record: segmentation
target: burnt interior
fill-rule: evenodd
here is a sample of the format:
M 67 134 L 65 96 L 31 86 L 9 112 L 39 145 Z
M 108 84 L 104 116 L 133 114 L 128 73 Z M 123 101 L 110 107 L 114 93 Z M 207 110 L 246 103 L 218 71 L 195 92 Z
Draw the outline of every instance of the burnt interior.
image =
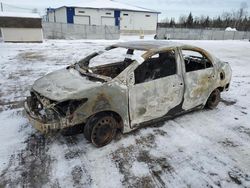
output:
M 113 78 L 115 78 L 117 76 L 127 67 L 133 62 L 131 59 L 127 59 L 127 60 L 125 59 L 124 61 L 110 64 L 100 66 L 93 68 L 92 67 L 92 71 L 96 74 L 98 74 L 106 76 Z
M 158 79 L 164 77 L 176 74 L 177 70 L 176 60 L 174 51 L 169 51 L 167 52 L 157 54 L 159 55 L 158 57 L 154 57 L 154 56 L 148 59 L 138 67 L 135 71 L 135 82 L 136 84 L 146 82 L 152 80 Z
M 195 56 L 191 55 L 184 55 L 184 59 L 186 72 L 197 71 L 195 70 L 200 70 L 208 68 L 213 67 L 212 63 L 211 62 L 206 56 L 202 55 L 202 57 Z
M 133 62 L 133 60 L 129 58 L 125 58 L 124 61 L 117 62 L 103 65 L 95 66 L 97 67 L 92 67 L 91 70 L 94 74 L 97 74 L 114 78 L 117 76 L 127 67 Z M 96 53 L 91 54 L 82 60 L 78 62 L 80 63 L 78 64 L 84 65 L 82 66 L 88 67 L 91 59 L 100 54 L 98 53 L 94 52 Z M 126 54 L 131 55 L 135 54 L 134 53 L 134 50 L 132 49 L 128 49 Z M 109 48 L 111 49 L 107 49 L 107 50 L 111 50 L 115 48 Z

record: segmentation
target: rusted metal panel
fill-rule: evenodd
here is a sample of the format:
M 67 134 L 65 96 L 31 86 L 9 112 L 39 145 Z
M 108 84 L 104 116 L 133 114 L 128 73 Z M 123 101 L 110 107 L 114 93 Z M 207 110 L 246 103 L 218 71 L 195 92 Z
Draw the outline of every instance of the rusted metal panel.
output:
M 189 72 L 185 74 L 184 73 L 185 91 L 184 97 L 183 108 L 184 110 L 188 110 L 200 105 L 204 103 L 210 94 L 214 89 L 215 80 L 213 76 L 211 75 L 215 75 L 214 70 L 214 68 L 208 68 L 210 69 L 206 69 L 197 71 Z
M 172 75 L 174 76 L 169 76 L 162 79 L 159 79 L 140 84 L 129 87 L 129 105 L 131 121 L 131 126 L 132 128 L 140 123 L 161 117 L 167 114 L 169 110 L 181 103 L 183 94 L 183 85 L 179 84 L 183 82 L 179 75 Z
M 181 60 L 177 51 L 176 48 L 171 47 L 169 48 L 165 48 L 165 50 L 159 49 L 161 50 L 152 50 L 148 53 L 144 54 L 145 59 L 149 58 L 154 55 L 160 52 L 174 51 L 177 71 L 176 74 L 158 79 L 149 81 L 144 83 L 137 84 L 133 84 L 129 86 L 129 109 L 131 125 L 131 128 L 135 128 L 137 126 L 141 123 L 152 120 L 152 119 L 159 118 L 165 115 L 174 107 L 178 105 L 182 102 L 184 87 L 182 75 L 182 70 L 180 62 Z M 133 73 L 137 66 L 135 66 L 129 73 Z

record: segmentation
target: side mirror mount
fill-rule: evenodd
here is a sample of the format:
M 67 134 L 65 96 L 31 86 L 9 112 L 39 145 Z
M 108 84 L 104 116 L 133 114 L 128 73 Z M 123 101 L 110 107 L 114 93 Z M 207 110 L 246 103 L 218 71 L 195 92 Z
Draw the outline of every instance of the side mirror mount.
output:
M 130 86 L 134 85 L 135 83 L 135 79 L 134 72 L 130 72 L 128 75 L 127 80 L 127 85 Z

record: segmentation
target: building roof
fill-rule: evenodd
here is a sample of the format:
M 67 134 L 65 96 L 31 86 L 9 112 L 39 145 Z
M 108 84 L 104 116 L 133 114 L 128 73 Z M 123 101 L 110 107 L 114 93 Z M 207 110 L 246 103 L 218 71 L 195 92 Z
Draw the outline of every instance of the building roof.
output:
M 72 3 L 64 5 L 67 7 L 80 7 L 84 8 L 101 9 L 113 9 L 135 11 L 143 12 L 160 13 L 160 12 L 154 10 L 142 8 L 140 7 L 130 5 L 123 3 L 118 2 L 111 0 L 92 0 L 87 2 L 82 0 L 76 3 Z
M 164 41 L 153 40 L 149 41 L 135 41 L 123 42 L 117 43 L 111 46 L 114 47 L 120 47 L 129 49 L 144 50 L 149 51 L 147 50 L 155 49 L 168 48 L 175 47 L 179 47 L 184 46 L 184 44 L 176 42 L 168 41 Z
M 35 13 L 30 13 L 14 12 L 0 12 L 0 17 L 10 17 L 25 18 L 41 18 L 41 16 L 39 14 Z

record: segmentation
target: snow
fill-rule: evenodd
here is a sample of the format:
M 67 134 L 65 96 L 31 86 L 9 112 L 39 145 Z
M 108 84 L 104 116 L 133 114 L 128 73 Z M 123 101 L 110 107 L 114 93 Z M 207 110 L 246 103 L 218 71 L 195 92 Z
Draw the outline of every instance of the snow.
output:
M 41 16 L 39 14 L 35 13 L 31 13 L 15 12 L 7 12 L 3 11 L 5 12 L 0 12 L 0 17 L 13 17 L 28 18 L 41 18 Z
M 60 69 L 81 59 L 94 51 L 98 51 L 111 44 L 122 41 L 139 40 L 138 36 L 126 36 L 117 41 L 93 40 L 48 40 L 41 44 L 18 44 L 0 43 L 0 122 L 0 187 L 138 187 L 250 187 L 250 94 L 250 71 L 250 43 L 246 41 L 180 41 L 184 43 L 199 46 L 211 52 L 217 57 L 230 63 L 233 71 L 233 76 L 229 91 L 222 94 L 222 101 L 215 110 L 203 110 L 191 113 L 124 135 L 120 135 L 108 145 L 102 148 L 96 148 L 84 138 L 83 134 L 67 137 L 60 135 L 44 137 L 31 127 L 23 111 L 23 101 L 29 93 L 29 89 L 35 80 L 52 71 Z M 146 40 L 154 37 L 152 36 L 145 36 Z
M 87 8 L 104 9 L 129 10 L 135 11 L 150 12 L 158 13 L 157 11 L 143 8 L 122 3 L 110 0 L 92 0 L 94 1 L 84 2 L 79 2 L 81 1 L 74 3 L 67 4 L 64 6 L 71 7 L 80 7 Z
M 228 27 L 224 30 L 227 31 L 237 31 L 237 29 L 235 28 Z

